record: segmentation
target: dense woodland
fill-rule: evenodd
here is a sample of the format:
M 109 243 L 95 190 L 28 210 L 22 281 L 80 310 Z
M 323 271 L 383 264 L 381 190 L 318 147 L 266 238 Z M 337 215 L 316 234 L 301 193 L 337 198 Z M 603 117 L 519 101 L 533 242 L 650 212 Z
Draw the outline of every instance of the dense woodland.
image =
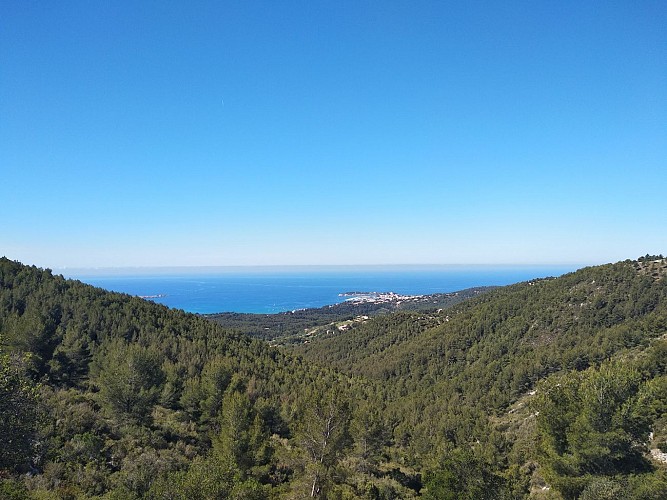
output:
M 517 498 L 667 499 L 667 404 L 667 259 L 648 255 L 638 260 L 582 269 L 559 278 L 538 280 L 492 290 L 465 301 L 431 309 L 389 312 L 301 342 L 276 347 L 240 332 L 238 328 L 126 295 L 108 292 L 6 259 L 0 259 L 0 498 L 67 499 L 351 498 L 510 499 Z

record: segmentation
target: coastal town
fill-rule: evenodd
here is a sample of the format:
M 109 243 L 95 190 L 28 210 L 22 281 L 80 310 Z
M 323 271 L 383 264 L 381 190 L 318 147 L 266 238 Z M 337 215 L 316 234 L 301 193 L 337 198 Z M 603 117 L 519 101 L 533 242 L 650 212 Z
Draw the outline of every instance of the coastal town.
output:
M 345 302 L 360 303 L 392 303 L 397 305 L 406 302 L 416 302 L 425 300 L 426 295 L 403 295 L 392 292 L 346 292 L 339 294 L 339 297 L 345 297 Z

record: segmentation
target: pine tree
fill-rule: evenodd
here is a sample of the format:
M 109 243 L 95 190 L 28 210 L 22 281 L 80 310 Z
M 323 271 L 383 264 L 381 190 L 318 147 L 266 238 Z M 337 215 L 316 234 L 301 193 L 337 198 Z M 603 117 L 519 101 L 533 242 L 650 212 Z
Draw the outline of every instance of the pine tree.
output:
M 339 461 L 351 443 L 349 431 L 349 424 L 351 415 L 348 399 L 336 389 L 330 389 L 319 395 L 315 391 L 305 401 L 305 408 L 304 417 L 299 430 L 297 440 L 306 457 L 306 474 L 309 478 L 310 492 L 311 497 L 319 496 L 326 491 L 332 469 Z

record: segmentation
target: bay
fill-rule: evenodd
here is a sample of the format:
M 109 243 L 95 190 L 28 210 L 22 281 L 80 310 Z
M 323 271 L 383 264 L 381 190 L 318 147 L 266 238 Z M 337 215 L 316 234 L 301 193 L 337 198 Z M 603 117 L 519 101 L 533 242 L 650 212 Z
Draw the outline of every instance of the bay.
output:
M 336 266 L 297 267 L 208 268 L 73 270 L 62 273 L 66 276 L 108 290 L 144 297 L 167 306 L 195 313 L 239 312 L 246 313 L 275 313 L 299 309 L 320 307 L 345 301 L 339 294 L 349 292 L 393 292 L 404 295 L 420 295 L 451 292 L 478 286 L 501 286 L 537 278 L 560 275 L 575 270 L 574 266 Z

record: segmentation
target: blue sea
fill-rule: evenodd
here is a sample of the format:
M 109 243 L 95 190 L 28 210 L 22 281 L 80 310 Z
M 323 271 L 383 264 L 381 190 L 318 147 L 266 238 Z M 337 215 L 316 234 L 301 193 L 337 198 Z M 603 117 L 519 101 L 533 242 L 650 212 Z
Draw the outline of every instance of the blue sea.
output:
M 560 275 L 575 270 L 574 266 L 399 266 L 369 267 L 327 266 L 329 267 L 198 268 L 166 270 L 162 269 L 107 270 L 81 270 L 62 273 L 66 276 L 105 289 L 144 297 L 167 306 L 195 313 L 238 312 L 249 313 L 275 313 L 299 309 L 320 307 L 341 302 L 346 298 L 338 295 L 347 292 L 392 292 L 409 295 L 451 292 L 477 286 L 505 285 L 537 278 Z

